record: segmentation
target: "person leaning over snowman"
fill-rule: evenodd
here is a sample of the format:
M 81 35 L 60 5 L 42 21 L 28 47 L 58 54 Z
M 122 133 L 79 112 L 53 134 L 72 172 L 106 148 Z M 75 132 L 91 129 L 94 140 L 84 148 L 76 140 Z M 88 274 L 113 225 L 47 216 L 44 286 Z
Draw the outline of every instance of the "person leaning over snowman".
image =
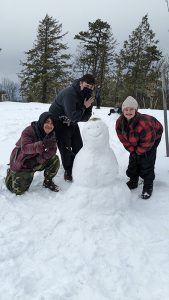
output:
M 92 96 L 93 90 L 95 86 L 95 78 L 90 74 L 86 74 L 80 78 L 74 81 L 71 86 L 69 86 L 60 91 L 53 102 L 49 108 L 49 110 L 53 116 L 55 128 L 55 132 L 57 139 L 58 148 L 60 152 L 63 166 L 64 170 L 64 180 L 71 182 L 73 181 L 72 172 L 74 159 L 76 155 L 82 147 L 83 143 L 78 123 L 81 122 L 87 122 L 90 118 L 92 114 L 92 108 L 94 99 Z
M 155 178 L 155 172 L 154 172 L 156 157 L 157 148 L 160 142 L 163 131 L 163 127 L 161 123 L 154 117 L 146 114 L 142 114 L 138 112 L 138 104 L 136 100 L 132 97 L 128 96 L 122 104 L 122 115 L 117 119 L 116 124 L 116 131 L 119 139 L 121 143 L 122 143 L 126 150 L 130 152 L 129 161 L 128 167 L 126 173 L 129 178 L 127 185 L 131 190 L 137 188 L 138 184 L 139 176 L 144 180 L 142 193 L 141 196 L 142 199 L 147 199 L 151 197 L 153 190 L 153 182 Z
M 59 157 L 56 155 L 57 147 L 57 143 L 55 134 L 54 129 L 54 123 L 52 114 L 48 112 L 45 112 L 40 115 L 39 120 L 31 123 L 31 125 L 25 128 L 22 133 L 21 136 L 17 142 L 15 147 L 12 151 L 10 158 L 10 167 L 7 171 L 7 175 L 5 179 L 5 183 L 8 189 L 13 193 L 20 195 L 29 189 L 35 173 L 37 171 L 44 171 L 44 176 L 43 187 L 47 188 L 52 191 L 56 192 L 60 191 L 58 187 L 53 181 L 54 176 L 56 175 L 60 165 Z

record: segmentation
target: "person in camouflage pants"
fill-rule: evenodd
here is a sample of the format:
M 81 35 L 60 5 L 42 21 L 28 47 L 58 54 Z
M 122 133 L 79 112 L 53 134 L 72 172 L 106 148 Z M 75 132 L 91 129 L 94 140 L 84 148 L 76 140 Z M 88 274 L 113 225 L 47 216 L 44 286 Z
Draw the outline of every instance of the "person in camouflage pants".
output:
M 17 172 L 8 169 L 7 175 L 5 181 L 7 187 L 11 192 L 17 194 L 15 195 L 20 195 L 24 193 L 24 192 L 28 190 L 32 182 L 34 175 L 35 171 L 43 171 L 44 169 L 44 177 L 52 180 L 54 178 L 58 171 L 60 164 L 60 163 L 59 159 L 57 155 L 54 155 L 48 162 L 41 165 L 39 165 L 32 170 L 32 172 L 23 171 Z M 59 190 L 55 186 L 55 191 Z
M 59 190 L 58 186 L 52 180 L 57 173 L 60 166 L 59 158 L 56 154 L 57 148 L 56 138 L 55 135 L 52 115 L 48 112 L 45 112 L 40 115 L 39 120 L 31 123 L 31 126 L 28 126 L 22 133 L 20 138 L 12 152 L 10 158 L 10 167 L 7 171 L 7 175 L 5 179 L 5 183 L 8 189 L 13 193 L 20 195 L 29 189 L 36 171 L 44 171 L 44 179 L 43 186 L 53 191 L 58 192 Z

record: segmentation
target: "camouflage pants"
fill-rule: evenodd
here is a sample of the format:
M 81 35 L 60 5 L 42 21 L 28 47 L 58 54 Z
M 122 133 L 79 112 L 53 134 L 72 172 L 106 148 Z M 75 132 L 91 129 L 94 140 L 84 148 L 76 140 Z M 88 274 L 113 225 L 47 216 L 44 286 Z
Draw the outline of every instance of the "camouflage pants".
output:
M 11 192 L 17 194 L 15 195 L 20 195 L 22 194 L 29 189 L 30 186 L 34 176 L 35 171 L 43 171 L 44 169 L 44 177 L 50 179 L 52 179 L 57 173 L 60 166 L 59 156 L 55 155 L 53 157 L 43 164 L 35 167 L 34 168 L 31 172 L 25 171 L 16 172 L 9 169 L 7 171 L 7 175 L 5 179 L 5 183 L 7 187 Z

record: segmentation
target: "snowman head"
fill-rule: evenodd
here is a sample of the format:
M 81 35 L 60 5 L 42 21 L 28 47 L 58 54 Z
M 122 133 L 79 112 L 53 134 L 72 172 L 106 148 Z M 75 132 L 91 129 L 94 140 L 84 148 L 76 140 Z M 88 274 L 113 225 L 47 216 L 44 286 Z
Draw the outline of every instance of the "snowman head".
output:
M 100 151 L 102 150 L 100 149 L 105 149 L 105 147 L 109 147 L 109 134 L 107 125 L 100 119 L 98 118 L 93 118 L 86 122 L 83 128 L 82 134 L 83 136 L 83 141 L 84 147 L 91 149 L 97 149 Z

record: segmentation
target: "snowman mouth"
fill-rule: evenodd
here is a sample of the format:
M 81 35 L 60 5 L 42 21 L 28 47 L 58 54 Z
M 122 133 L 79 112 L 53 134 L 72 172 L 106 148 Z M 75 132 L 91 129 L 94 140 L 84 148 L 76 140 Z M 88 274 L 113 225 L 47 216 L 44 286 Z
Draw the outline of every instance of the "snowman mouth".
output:
M 101 134 L 101 132 L 96 132 L 94 133 L 90 134 L 92 133 L 89 134 L 94 137 L 99 137 Z

